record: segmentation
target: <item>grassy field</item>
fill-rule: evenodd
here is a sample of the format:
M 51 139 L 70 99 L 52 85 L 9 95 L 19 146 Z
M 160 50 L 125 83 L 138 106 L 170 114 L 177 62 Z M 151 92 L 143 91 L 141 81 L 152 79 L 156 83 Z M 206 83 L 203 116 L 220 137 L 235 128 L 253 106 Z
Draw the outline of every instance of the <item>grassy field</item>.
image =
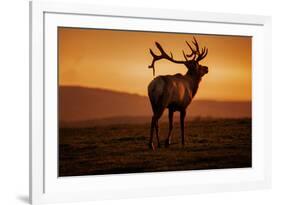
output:
M 70 176 L 87 175 L 106 174 L 129 173 L 144 172 L 165 171 L 190 170 L 251 167 L 252 156 L 251 141 L 251 119 L 200 119 L 186 122 L 186 146 L 182 147 L 180 141 L 179 124 L 175 123 L 172 140 L 172 144 L 169 148 L 165 148 L 164 143 L 168 130 L 168 124 L 164 122 L 160 124 L 160 135 L 162 146 L 154 152 L 148 148 L 149 134 L 149 128 L 150 124 L 127 124 L 104 126 L 99 126 L 87 128 L 60 128 L 59 133 L 59 176 Z

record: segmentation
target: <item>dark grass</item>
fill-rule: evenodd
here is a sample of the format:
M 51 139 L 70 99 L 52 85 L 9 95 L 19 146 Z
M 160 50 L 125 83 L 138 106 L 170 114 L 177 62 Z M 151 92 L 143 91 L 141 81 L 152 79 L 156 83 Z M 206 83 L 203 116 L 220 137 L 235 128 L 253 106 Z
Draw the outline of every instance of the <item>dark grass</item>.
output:
M 240 168 L 251 167 L 252 156 L 251 139 L 251 119 L 221 119 L 219 120 L 210 119 L 206 120 L 197 120 L 186 123 L 186 145 L 182 148 L 181 143 L 178 123 L 175 123 L 172 142 L 169 148 L 165 148 L 164 143 L 168 130 L 168 123 L 160 123 L 160 129 L 161 147 L 154 152 L 148 148 L 149 134 L 149 124 L 99 126 L 88 128 L 59 128 L 59 176 L 72 176 L 110 174 L 165 171 L 195 170 L 210 169 L 235 168 Z

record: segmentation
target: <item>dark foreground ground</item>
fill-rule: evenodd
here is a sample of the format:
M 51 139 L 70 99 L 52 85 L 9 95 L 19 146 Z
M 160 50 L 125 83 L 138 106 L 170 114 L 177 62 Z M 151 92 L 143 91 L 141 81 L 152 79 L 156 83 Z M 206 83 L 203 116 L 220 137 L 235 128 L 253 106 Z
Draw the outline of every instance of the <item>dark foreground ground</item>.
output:
M 164 123 L 160 124 L 160 135 L 162 146 L 154 152 L 148 148 L 149 132 L 149 124 L 99 126 L 88 128 L 60 128 L 59 133 L 59 176 L 69 176 L 88 175 L 105 174 L 128 173 L 144 172 L 163 171 L 189 170 L 210 169 L 251 167 L 251 119 L 203 120 L 197 120 L 186 123 L 186 143 L 185 147 L 181 147 L 179 135 L 179 125 L 175 123 L 172 143 L 169 148 L 165 148 L 164 145 L 168 129 L 168 124 Z

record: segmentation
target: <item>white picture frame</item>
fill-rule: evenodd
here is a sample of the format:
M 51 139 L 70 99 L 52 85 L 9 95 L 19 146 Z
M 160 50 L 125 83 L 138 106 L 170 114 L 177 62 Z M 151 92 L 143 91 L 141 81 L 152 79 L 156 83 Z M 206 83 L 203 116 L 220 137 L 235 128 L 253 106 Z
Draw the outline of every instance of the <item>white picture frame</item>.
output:
M 178 10 L 145 9 L 129 8 L 107 7 L 92 5 L 35 1 L 30 3 L 30 134 L 30 203 L 35 204 L 40 204 L 52 202 L 69 202 L 91 200 L 170 195 L 227 191 L 234 191 L 267 188 L 271 187 L 271 42 L 271 18 L 264 16 L 194 12 Z M 170 31 L 215 34 L 244 35 L 253 36 L 253 72 L 253 117 L 253 145 L 253 168 L 217 170 L 191 171 L 133 174 L 75 177 L 62 178 L 57 176 L 57 94 L 57 68 L 57 41 L 56 30 L 58 26 L 63 26 L 119 29 L 130 30 Z M 192 30 L 187 30 L 187 25 L 192 25 Z

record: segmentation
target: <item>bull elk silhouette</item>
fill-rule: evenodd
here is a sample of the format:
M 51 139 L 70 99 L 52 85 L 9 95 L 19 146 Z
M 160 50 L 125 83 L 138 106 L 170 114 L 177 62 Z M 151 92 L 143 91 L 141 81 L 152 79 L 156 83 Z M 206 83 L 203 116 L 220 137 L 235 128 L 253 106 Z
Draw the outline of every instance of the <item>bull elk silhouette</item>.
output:
M 155 128 L 158 147 L 160 147 L 159 134 L 159 129 L 158 122 L 164 111 L 167 107 L 169 112 L 168 116 L 169 120 L 169 129 L 168 136 L 165 142 L 166 147 L 170 146 L 171 140 L 171 135 L 173 128 L 173 116 L 174 112 L 179 111 L 180 113 L 180 120 L 182 145 L 184 146 L 184 122 L 186 114 L 186 109 L 191 102 L 195 95 L 198 89 L 199 84 L 203 76 L 208 73 L 208 67 L 199 64 L 200 61 L 206 57 L 208 53 L 208 49 L 205 47 L 200 50 L 197 40 L 193 37 L 194 41 L 191 42 L 195 45 L 195 49 L 186 41 L 187 46 L 190 48 L 191 52 L 190 54 L 186 54 L 183 50 L 182 52 L 185 60 L 175 60 L 172 53 L 169 55 L 165 52 L 161 45 L 157 42 L 155 42 L 156 46 L 160 52 L 160 55 L 156 55 L 150 48 L 150 52 L 153 58 L 151 65 L 148 67 L 153 69 L 153 75 L 154 71 L 155 62 L 159 60 L 164 59 L 177 64 L 181 64 L 185 65 L 188 70 L 186 74 L 184 75 L 179 74 L 159 76 L 153 79 L 148 86 L 148 94 L 153 112 L 151 123 L 150 136 L 149 146 L 155 151 L 153 140 L 154 130 Z

